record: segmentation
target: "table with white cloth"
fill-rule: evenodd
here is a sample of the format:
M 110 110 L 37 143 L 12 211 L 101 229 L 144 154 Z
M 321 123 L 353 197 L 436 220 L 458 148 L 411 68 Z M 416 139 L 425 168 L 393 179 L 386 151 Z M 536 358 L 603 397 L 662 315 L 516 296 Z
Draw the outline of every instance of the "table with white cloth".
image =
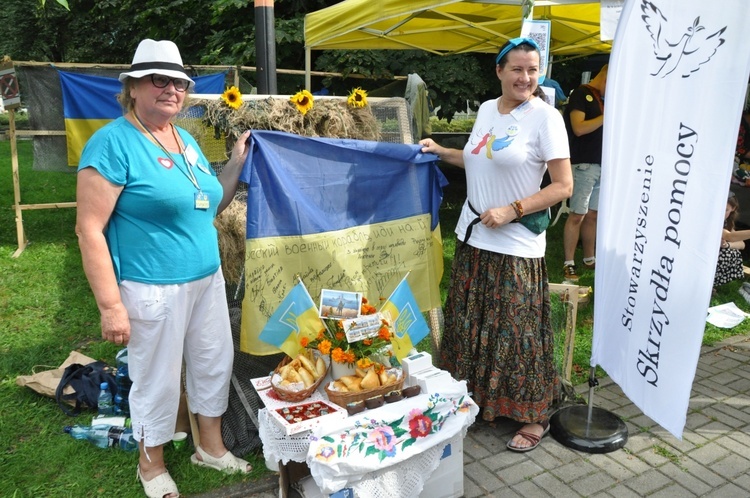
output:
M 362 412 L 356 415 L 322 424 L 312 430 L 289 435 L 274 421 L 266 408 L 259 411 L 259 430 L 266 462 L 280 462 L 282 474 L 284 466 L 292 462 L 306 463 L 323 497 L 349 487 L 357 498 L 409 498 L 418 496 L 443 458 L 446 446 L 457 438 L 460 443 L 480 410 L 466 392 L 466 383 L 451 381 L 437 392 L 423 394 Z M 286 496 L 286 485 L 280 476 L 282 496 Z

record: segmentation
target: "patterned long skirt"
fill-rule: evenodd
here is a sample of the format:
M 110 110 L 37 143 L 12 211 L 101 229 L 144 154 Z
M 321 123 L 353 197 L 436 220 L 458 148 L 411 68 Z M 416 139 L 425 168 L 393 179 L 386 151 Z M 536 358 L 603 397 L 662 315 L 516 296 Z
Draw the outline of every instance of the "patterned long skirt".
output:
M 725 248 L 721 248 L 718 257 L 713 286 L 715 287 L 735 280 L 744 278 L 743 263 L 741 251 L 737 249 Z
M 445 307 L 445 328 L 440 355 L 443 366 L 457 379 L 466 381 L 474 400 L 482 409 L 482 419 L 491 421 L 498 417 L 507 417 L 522 423 L 535 423 L 549 418 L 557 386 L 557 375 L 554 363 L 550 300 L 545 258 L 524 258 L 500 254 L 478 249 L 458 241 L 452 268 L 451 284 Z

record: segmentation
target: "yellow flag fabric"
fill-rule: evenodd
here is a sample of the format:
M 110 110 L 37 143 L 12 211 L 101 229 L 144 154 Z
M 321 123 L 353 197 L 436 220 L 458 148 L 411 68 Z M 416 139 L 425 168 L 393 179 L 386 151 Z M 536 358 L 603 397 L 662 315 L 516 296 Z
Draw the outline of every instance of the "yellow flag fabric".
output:
M 426 311 L 441 306 L 439 284 L 444 268 L 438 213 L 445 179 L 437 166 L 437 156 L 421 153 L 421 146 L 352 140 L 313 138 L 272 131 L 254 131 L 251 136 L 251 151 L 240 177 L 248 186 L 245 292 L 240 346 L 242 351 L 257 355 L 277 353 L 279 348 L 260 339 L 259 334 L 294 282 L 301 278 L 315 303 L 319 302 L 322 288 L 358 292 L 376 307 L 388 297 L 408 272 L 419 310 Z
M 382 307 L 380 312 L 390 319 L 394 333 L 391 342 L 395 355 L 399 362 L 409 355 L 414 346 L 429 334 L 429 328 L 419 309 L 406 277 L 400 283 Z
M 66 134 L 68 166 L 77 166 L 84 145 L 95 131 L 123 114 L 123 110 L 116 98 L 122 87 L 121 82 L 114 78 L 62 71 L 58 71 L 63 99 L 63 110 Z M 213 147 L 213 129 L 202 123 L 202 115 L 195 115 L 190 118 L 184 118 L 180 124 L 190 125 L 185 126 L 198 141 L 207 158 L 213 162 L 226 161 L 226 147 L 222 138 L 220 148 Z M 225 72 L 194 77 L 196 93 L 222 93 L 224 86 Z M 212 154 L 212 150 L 219 150 L 220 154 Z
M 305 348 L 300 344 L 303 337 L 313 341 L 323 326 L 316 307 L 304 286 L 301 282 L 292 288 L 269 319 L 259 336 L 260 340 L 268 344 L 276 346 L 288 355 L 293 358 Z

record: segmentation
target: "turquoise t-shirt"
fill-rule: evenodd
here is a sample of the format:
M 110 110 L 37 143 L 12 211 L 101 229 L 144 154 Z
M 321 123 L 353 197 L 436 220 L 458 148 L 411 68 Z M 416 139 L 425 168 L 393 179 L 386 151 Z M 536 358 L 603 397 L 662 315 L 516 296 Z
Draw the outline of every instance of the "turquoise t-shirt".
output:
M 117 201 L 106 231 L 106 235 L 118 282 L 125 280 L 155 284 L 172 284 L 190 282 L 215 273 L 219 269 L 218 235 L 213 223 L 223 191 L 214 171 L 194 140 L 186 131 L 176 128 L 186 147 L 196 151 L 198 160 L 192 170 L 202 193 L 208 195 L 209 209 L 196 209 L 196 196 L 198 190 L 188 177 L 188 165 L 184 154 L 166 153 L 123 117 L 121 117 L 99 129 L 84 146 L 78 170 L 93 167 L 110 182 L 124 187 Z

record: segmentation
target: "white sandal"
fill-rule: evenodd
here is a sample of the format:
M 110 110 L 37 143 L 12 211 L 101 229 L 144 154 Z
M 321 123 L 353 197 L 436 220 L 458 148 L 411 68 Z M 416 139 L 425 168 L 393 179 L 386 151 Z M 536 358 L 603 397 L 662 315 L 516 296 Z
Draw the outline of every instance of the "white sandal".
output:
M 239 472 L 246 474 L 252 470 L 248 462 L 233 455 L 231 451 L 227 451 L 222 457 L 218 458 L 212 456 L 203 450 L 200 446 L 196 446 L 196 452 L 201 456 L 200 460 L 195 454 L 191 456 L 191 462 L 197 465 L 212 468 L 216 470 L 222 471 L 228 474 Z
M 179 498 L 180 495 L 178 489 L 175 483 L 168 472 L 165 472 L 150 480 L 146 481 L 140 471 L 140 467 L 137 465 L 137 476 L 143 487 L 147 497 L 150 498 L 163 498 L 168 495 L 172 494 Z

